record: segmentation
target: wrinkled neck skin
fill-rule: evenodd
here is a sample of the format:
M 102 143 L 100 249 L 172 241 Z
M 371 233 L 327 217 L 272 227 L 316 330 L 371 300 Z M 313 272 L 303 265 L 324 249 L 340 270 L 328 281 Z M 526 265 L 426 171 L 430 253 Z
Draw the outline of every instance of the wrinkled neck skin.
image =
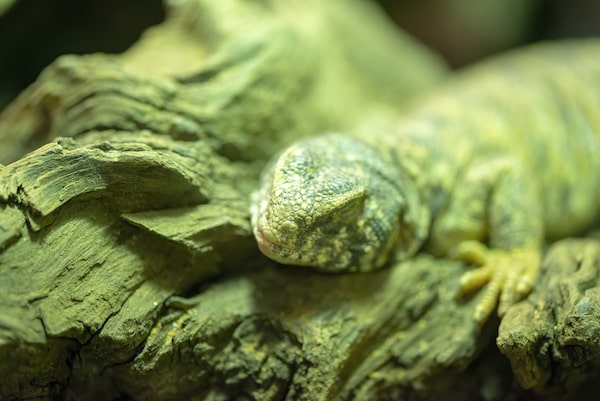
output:
M 396 261 L 407 259 L 417 253 L 424 245 L 428 237 L 432 219 L 431 204 L 436 202 L 432 199 L 430 186 L 421 181 L 423 160 L 417 160 L 403 156 L 403 152 L 396 150 L 402 147 L 397 143 L 392 146 L 384 145 L 381 137 L 369 136 L 369 140 L 359 139 L 373 150 L 373 155 L 365 153 L 367 169 L 373 178 L 369 185 L 369 191 L 373 197 L 378 199 L 376 207 L 385 208 L 385 204 L 393 202 L 395 213 L 389 213 L 390 219 L 394 217 L 396 230 L 390 235 L 390 248 L 386 253 L 385 261 L 392 259 Z
M 473 156 L 473 139 L 464 140 L 466 127 L 454 123 L 443 116 L 431 115 L 427 111 L 412 117 L 386 121 L 381 124 L 370 124 L 354 135 L 374 149 L 386 165 L 395 167 L 389 174 L 396 176 L 399 183 L 407 188 L 407 207 L 410 220 L 416 222 L 413 235 L 420 248 L 424 247 L 430 251 L 426 242 L 429 238 L 434 221 L 442 215 L 447 207 L 455 189 L 457 181 L 465 172 Z M 400 244 L 398 258 L 410 256 Z

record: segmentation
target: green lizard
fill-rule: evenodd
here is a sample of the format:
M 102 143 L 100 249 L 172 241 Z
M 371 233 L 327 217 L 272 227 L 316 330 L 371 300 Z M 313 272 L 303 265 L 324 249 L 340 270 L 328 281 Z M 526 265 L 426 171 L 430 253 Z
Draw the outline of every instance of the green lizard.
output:
M 298 141 L 282 152 L 264 172 L 260 189 L 254 195 L 252 214 L 254 235 L 262 252 L 273 260 L 286 264 L 312 266 L 328 272 L 367 271 L 382 267 L 393 257 L 401 259 L 409 257 L 421 249 L 443 257 L 449 255 L 479 266 L 463 275 L 460 284 L 462 294 L 486 287 L 475 312 L 475 319 L 482 325 L 497 306 L 499 316 L 530 291 L 538 273 L 543 242 L 581 232 L 600 215 L 600 40 L 537 45 L 481 64 L 459 75 L 438 91 L 412 107 L 387 130 L 366 130 L 353 134 L 327 134 Z

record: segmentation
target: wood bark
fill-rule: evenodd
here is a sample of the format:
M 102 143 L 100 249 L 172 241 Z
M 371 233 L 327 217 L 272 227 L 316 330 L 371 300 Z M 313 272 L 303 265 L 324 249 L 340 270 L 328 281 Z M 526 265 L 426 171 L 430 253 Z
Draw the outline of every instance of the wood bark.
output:
M 496 347 L 497 320 L 492 320 L 479 333 L 471 315 L 479 296 L 457 302 L 458 278 L 466 266 L 424 255 L 370 274 L 329 275 L 274 264 L 259 254 L 249 228 L 248 201 L 266 160 L 294 138 L 330 130 L 348 130 L 395 112 L 414 96 L 435 86 L 446 74 L 442 62 L 393 28 L 370 3 L 358 1 L 189 1 L 171 2 L 166 22 L 148 30 L 132 48 L 120 55 L 63 56 L 54 63 L 0 115 L 0 232 L 0 399 L 155 400 L 299 400 L 448 399 L 510 400 L 525 395 L 514 379 L 539 394 L 565 397 L 582 392 L 597 369 L 597 277 L 600 249 L 594 240 L 571 240 L 556 245 L 546 257 L 546 273 L 531 298 L 510 311 L 501 325 Z

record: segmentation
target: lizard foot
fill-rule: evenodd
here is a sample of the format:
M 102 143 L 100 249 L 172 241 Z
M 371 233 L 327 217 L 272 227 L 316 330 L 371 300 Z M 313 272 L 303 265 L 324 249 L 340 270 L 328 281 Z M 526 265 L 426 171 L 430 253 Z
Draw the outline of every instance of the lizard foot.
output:
M 509 250 L 491 249 L 476 241 L 465 241 L 457 246 L 449 256 L 480 267 L 463 274 L 460 281 L 459 297 L 479 289 L 485 286 L 484 294 L 475 309 L 474 318 L 480 326 L 484 324 L 498 305 L 498 316 L 502 317 L 510 306 L 521 299 L 530 292 L 537 276 L 540 265 L 540 253 L 539 249 L 523 248 Z

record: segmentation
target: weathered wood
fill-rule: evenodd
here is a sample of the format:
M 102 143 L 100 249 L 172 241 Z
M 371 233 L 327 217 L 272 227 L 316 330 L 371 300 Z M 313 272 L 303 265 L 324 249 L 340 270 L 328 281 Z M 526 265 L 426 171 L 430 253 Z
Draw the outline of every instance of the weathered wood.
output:
M 437 59 L 410 39 L 399 35 L 373 8 L 358 1 L 346 8 L 335 2 L 288 5 L 280 2 L 253 3 L 228 1 L 216 3 L 188 0 L 172 6 L 169 19 L 162 25 L 152 28 L 127 52 L 119 56 L 94 55 L 81 57 L 63 56 L 45 70 L 37 81 L 5 110 L 0 121 L 0 164 L 13 161 L 58 135 L 85 139 L 92 135 L 94 141 L 111 129 L 125 133 L 145 130 L 183 141 L 200 141 L 215 148 L 219 153 L 234 159 L 252 160 L 272 154 L 285 140 L 325 129 L 342 129 L 353 126 L 371 112 L 380 112 L 382 105 L 399 104 L 438 81 L 444 70 Z
M 258 399 L 292 399 L 300 395 L 332 400 L 339 391 L 350 396 L 366 379 L 351 372 L 390 330 L 382 325 L 397 313 L 386 305 L 398 289 L 393 285 L 377 294 L 386 274 L 340 278 L 275 268 L 259 256 L 248 226 L 248 196 L 266 159 L 291 139 L 325 130 L 343 130 L 384 113 L 436 84 L 446 70 L 437 59 L 411 40 L 394 31 L 370 4 L 357 1 L 266 2 L 192 1 L 172 2 L 167 22 L 151 29 L 124 55 L 62 56 L 0 115 L 0 173 L 0 399 L 114 399 L 122 395 L 135 399 L 180 399 L 194 395 L 216 399 L 254 393 Z M 347 292 L 361 285 L 370 290 L 359 297 Z M 380 320 L 369 312 L 371 305 L 385 315 Z M 319 295 L 339 287 L 318 305 Z M 345 299 L 355 304 L 351 308 L 339 306 Z M 404 317 L 395 325 L 409 326 Z M 372 299 L 361 307 L 360 299 Z
M 465 268 L 458 263 L 442 262 L 424 256 L 414 261 L 369 274 L 326 275 L 259 262 L 255 270 L 211 285 L 205 291 L 183 301 L 172 298 L 141 352 L 133 361 L 117 367 L 114 371 L 119 387 L 132 389 L 142 399 L 156 400 L 176 399 L 183 394 L 193 394 L 200 399 L 229 399 L 237 397 L 252 399 L 298 399 L 315 400 L 352 399 L 363 400 L 386 399 L 396 393 L 402 399 L 411 393 L 421 398 L 438 399 L 450 388 L 467 398 L 476 396 L 477 387 L 460 383 L 460 373 L 477 354 L 477 347 L 493 340 L 493 331 L 488 330 L 480 337 L 475 336 L 475 324 L 467 311 L 473 312 L 472 303 L 460 308 L 454 300 L 458 286 L 453 277 Z M 173 380 L 177 381 L 177 387 L 168 384 Z
M 497 342 L 501 352 L 509 358 L 516 377 L 524 388 L 535 388 L 540 393 L 552 399 L 592 399 L 597 397 L 597 379 L 600 374 L 600 243 L 595 239 L 570 239 L 558 243 L 549 250 L 539 282 L 528 299 L 511 309 L 500 325 Z

